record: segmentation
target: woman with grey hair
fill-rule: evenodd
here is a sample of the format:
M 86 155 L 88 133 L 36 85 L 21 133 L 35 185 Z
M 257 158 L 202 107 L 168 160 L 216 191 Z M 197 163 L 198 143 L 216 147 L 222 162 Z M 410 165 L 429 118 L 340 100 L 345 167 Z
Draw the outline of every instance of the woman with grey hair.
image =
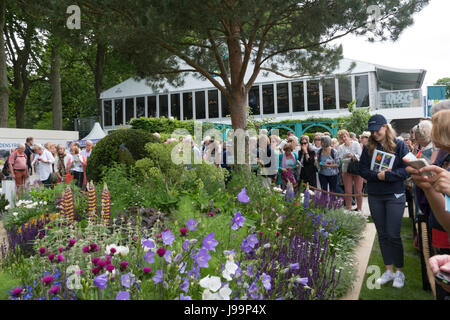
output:
M 331 138 L 325 135 L 320 138 L 321 140 L 321 148 L 317 154 L 317 159 L 319 171 L 319 178 L 321 189 L 326 191 L 328 188 L 330 192 L 335 192 L 337 183 L 337 179 L 339 172 L 339 159 L 337 151 L 331 148 Z
M 52 171 L 53 171 L 52 166 L 55 162 L 55 160 L 51 152 L 44 148 L 39 144 L 35 144 L 32 148 L 36 155 L 33 161 L 32 166 L 37 165 L 38 170 L 41 182 L 43 183 L 45 188 L 50 188 L 50 179 Z
M 414 127 L 414 133 L 416 142 L 421 146 L 420 152 L 420 156 L 428 159 L 428 161 L 432 161 L 432 155 L 435 149 L 433 145 L 431 136 L 432 126 L 432 122 L 429 120 L 422 120 L 418 125 Z

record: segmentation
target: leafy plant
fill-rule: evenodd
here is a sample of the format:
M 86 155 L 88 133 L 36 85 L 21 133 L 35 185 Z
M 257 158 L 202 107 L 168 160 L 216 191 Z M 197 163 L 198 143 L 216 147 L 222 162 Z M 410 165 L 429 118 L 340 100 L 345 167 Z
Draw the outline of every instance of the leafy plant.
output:
M 350 132 L 354 132 L 358 136 L 367 130 L 368 122 L 370 118 L 370 107 L 364 108 L 355 108 L 356 100 L 354 100 L 348 104 L 348 109 L 351 114 L 350 116 L 343 119 L 340 126 L 341 129 L 345 129 Z

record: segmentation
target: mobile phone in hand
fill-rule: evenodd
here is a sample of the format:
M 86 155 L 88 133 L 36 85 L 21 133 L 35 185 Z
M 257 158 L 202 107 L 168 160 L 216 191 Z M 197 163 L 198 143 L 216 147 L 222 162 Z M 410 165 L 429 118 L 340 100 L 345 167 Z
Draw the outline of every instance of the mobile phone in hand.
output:
M 435 276 L 435 280 L 439 282 L 441 282 L 447 285 L 450 285 L 450 273 L 444 272 L 440 270 Z
M 429 164 L 425 159 L 421 158 L 419 158 L 419 159 L 411 161 L 406 162 L 407 165 L 412 167 L 418 170 L 429 165 Z M 432 172 L 423 172 L 422 175 L 427 176 L 431 176 L 433 175 Z

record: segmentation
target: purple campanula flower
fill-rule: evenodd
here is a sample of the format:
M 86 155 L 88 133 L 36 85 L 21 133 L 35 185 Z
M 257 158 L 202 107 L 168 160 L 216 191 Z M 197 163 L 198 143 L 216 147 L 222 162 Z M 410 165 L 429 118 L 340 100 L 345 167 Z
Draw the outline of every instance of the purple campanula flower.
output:
M 252 299 L 258 299 L 258 295 L 257 294 L 259 290 L 259 288 L 256 283 L 257 282 L 253 282 L 249 289 L 249 292 Z
M 155 262 L 154 255 L 155 257 L 155 253 L 149 250 L 145 255 L 144 258 L 147 263 L 151 264 Z
M 238 195 L 237 198 L 239 202 L 244 203 L 248 203 L 250 200 L 247 194 L 246 193 L 246 188 L 244 187 Z
M 106 289 L 108 279 L 106 273 L 103 274 L 98 276 L 94 278 L 94 283 L 98 288 L 102 290 Z
M 186 293 L 188 293 L 189 285 L 189 283 L 188 278 L 185 278 L 183 282 L 182 284 L 181 282 L 180 289 Z
M 214 232 L 209 234 L 208 234 L 204 239 L 202 243 L 203 248 L 209 250 L 216 251 L 215 248 L 219 242 L 214 239 Z
M 211 258 L 212 257 L 208 254 L 208 250 L 206 249 L 200 249 L 196 255 L 195 256 L 195 260 L 199 267 L 202 268 L 208 268 L 208 262 Z
M 130 288 L 134 283 L 135 282 L 135 278 L 133 274 L 132 273 L 128 273 L 121 276 L 121 282 L 122 286 L 127 287 L 125 288 Z
M 293 270 L 299 270 L 299 263 L 292 263 L 294 264 L 290 264 L 290 269 Z
M 199 224 L 200 223 L 196 222 L 193 218 L 190 218 L 186 223 L 187 228 L 191 231 L 192 231 L 196 230 Z
M 175 239 L 175 236 L 169 231 L 171 230 L 167 230 L 167 231 L 162 232 L 162 240 L 165 245 L 172 245 Z
M 116 297 L 116 300 L 130 300 L 130 293 L 127 291 L 119 291 Z
M 172 256 L 171 258 L 172 252 L 169 250 L 167 250 L 163 256 L 166 262 L 170 264 L 171 262 L 172 264 Z
M 271 279 L 270 275 L 268 275 L 264 273 L 263 273 L 261 277 L 261 281 L 263 285 L 266 290 L 270 290 L 271 288 Z
M 141 238 L 141 245 L 148 248 L 153 249 L 156 247 L 154 240 L 150 238 L 148 239 L 143 238 L 142 240 Z
M 159 283 L 163 281 L 163 275 L 164 277 L 163 270 L 157 270 L 154 277 L 152 278 L 155 283 L 155 284 Z
M 193 267 L 188 273 L 188 277 L 195 277 L 193 278 L 198 279 L 200 275 L 200 268 L 197 264 L 197 266 L 193 266 Z
M 182 246 L 183 250 L 186 251 L 189 249 L 189 245 L 190 241 L 189 240 L 185 240 Z
M 308 283 L 308 278 L 306 277 L 302 278 L 296 278 L 295 282 L 299 284 L 303 284 L 301 285 L 306 286 Z
M 232 222 L 232 228 L 233 230 L 237 230 L 239 227 L 243 227 L 245 219 L 242 215 L 240 211 L 238 211 L 234 216 Z
M 191 300 L 193 299 L 189 296 L 184 296 L 183 293 L 180 293 L 179 301 L 180 300 Z

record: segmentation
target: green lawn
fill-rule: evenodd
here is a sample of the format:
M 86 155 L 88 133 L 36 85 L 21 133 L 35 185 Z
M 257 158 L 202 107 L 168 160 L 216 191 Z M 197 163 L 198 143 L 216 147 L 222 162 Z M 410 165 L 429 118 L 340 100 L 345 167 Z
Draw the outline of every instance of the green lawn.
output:
M 405 263 L 403 272 L 404 272 L 406 278 L 405 285 L 402 289 L 392 288 L 392 282 L 387 283 L 379 289 L 368 289 L 366 281 L 368 277 L 373 277 L 374 273 L 366 273 L 360 295 L 360 300 L 433 300 L 434 298 L 431 291 L 424 291 L 422 287 L 421 268 L 419 252 L 413 244 L 413 240 L 412 221 L 408 218 L 404 218 L 402 224 L 402 229 L 401 231 L 404 249 Z M 380 267 L 382 274 L 385 270 L 377 238 L 376 236 L 368 266 L 375 265 Z
M 4 272 L 0 272 L 0 300 L 7 300 L 10 295 L 9 292 L 10 290 L 19 285 L 19 281 L 12 279 L 10 275 Z

